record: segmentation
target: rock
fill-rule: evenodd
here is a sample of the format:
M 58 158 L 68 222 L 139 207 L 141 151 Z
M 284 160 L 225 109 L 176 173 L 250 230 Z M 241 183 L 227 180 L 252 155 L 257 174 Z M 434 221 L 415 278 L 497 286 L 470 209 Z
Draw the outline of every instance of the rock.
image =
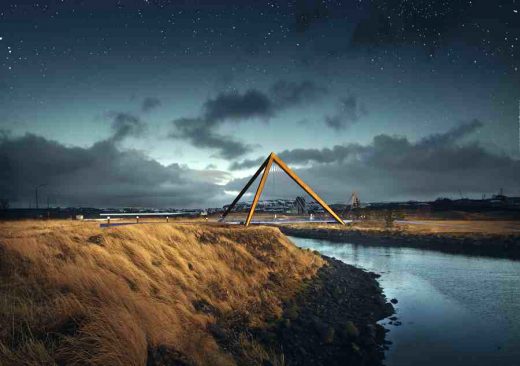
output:
M 352 350 L 356 353 L 360 354 L 358 353 L 360 353 L 360 349 L 358 345 L 355 343 L 351 343 Z
M 218 315 L 216 316 L 220 315 L 220 314 L 219 310 L 212 305 L 210 303 L 203 299 L 198 299 L 200 300 L 193 300 L 192 304 L 196 311 L 201 312 L 207 314 Z
M 280 286 L 283 282 L 283 277 L 279 274 L 275 272 L 270 272 L 268 276 L 269 281 L 270 281 L 274 284 Z
M 398 326 L 402 325 L 402 322 L 401 321 L 398 321 L 394 322 L 395 327 L 396 326 Z
M 399 301 L 395 298 L 394 298 L 389 301 L 393 304 L 397 304 L 398 302 Z
M 271 331 L 267 330 L 262 330 L 258 332 L 258 339 L 262 342 L 268 343 L 271 344 L 277 341 L 277 334 Z
M 95 236 L 91 236 L 86 240 L 90 243 L 95 244 L 100 246 L 104 246 L 104 239 L 102 235 L 93 235 Z
M 390 303 L 385 303 L 384 308 L 384 313 L 388 316 L 394 313 L 395 311 L 393 305 Z
M 323 344 L 329 344 L 333 342 L 335 334 L 335 332 L 334 328 L 320 321 L 315 319 L 314 322 L 314 327 L 321 340 Z
M 312 321 L 314 328 L 319 335 L 321 335 L 323 331 L 327 326 L 327 325 L 322 322 L 318 317 L 313 317 Z
M 368 324 L 366 328 L 367 329 L 367 333 L 370 338 L 375 338 L 376 336 L 376 329 L 374 325 L 372 324 Z
M 148 348 L 146 366 L 163 366 L 170 365 L 187 366 L 192 365 L 192 362 L 183 354 L 175 349 L 164 345 L 160 345 L 154 348 L 150 347 Z
M 297 319 L 299 315 L 298 308 L 296 305 L 293 304 L 287 308 L 284 312 L 285 317 L 289 319 L 293 320 Z
M 347 338 L 352 339 L 357 339 L 359 336 L 359 331 L 358 329 L 352 321 L 347 321 L 347 322 L 344 327 L 344 331 Z
M 381 277 L 381 275 L 377 273 L 373 272 L 367 272 L 371 277 L 376 278 L 376 279 Z
M 378 324 L 376 324 L 376 342 L 382 344 L 384 344 L 386 331 L 384 327 Z
M 208 329 L 213 336 L 218 339 L 222 340 L 226 338 L 226 333 L 224 329 L 220 326 L 217 324 L 212 323 L 208 325 Z
M 325 333 L 322 336 L 322 342 L 326 344 L 330 344 L 334 342 L 335 333 L 335 329 L 333 327 L 329 326 L 326 329 Z
M 189 270 L 193 271 L 194 269 L 193 265 L 190 263 L 188 263 L 188 266 Z
M 332 293 L 332 295 L 336 298 L 341 298 L 344 292 L 342 287 L 338 286 L 334 286 Z
M 307 351 L 303 346 L 299 346 L 298 349 L 301 354 L 304 355 L 308 352 Z

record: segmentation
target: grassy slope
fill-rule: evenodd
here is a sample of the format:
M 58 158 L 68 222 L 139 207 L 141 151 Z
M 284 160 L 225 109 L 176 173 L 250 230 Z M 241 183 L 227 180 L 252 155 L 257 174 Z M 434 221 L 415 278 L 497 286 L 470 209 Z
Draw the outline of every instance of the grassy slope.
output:
M 295 295 L 303 279 L 313 276 L 324 263 L 322 259 L 310 252 L 298 249 L 276 229 L 260 227 L 246 229 L 192 224 L 188 225 L 159 223 L 100 229 L 97 224 L 59 221 L 43 222 L 22 222 L 0 223 L 0 360 L 0 364 L 53 364 L 144 365 L 150 353 L 167 354 L 193 364 L 231 365 L 235 363 L 234 358 L 221 348 L 207 328 L 220 318 L 238 313 L 246 316 L 251 326 L 262 326 L 266 320 L 281 315 L 281 302 Z M 263 358 L 277 359 L 269 351 L 244 338 L 243 353 L 253 363 L 260 363 Z

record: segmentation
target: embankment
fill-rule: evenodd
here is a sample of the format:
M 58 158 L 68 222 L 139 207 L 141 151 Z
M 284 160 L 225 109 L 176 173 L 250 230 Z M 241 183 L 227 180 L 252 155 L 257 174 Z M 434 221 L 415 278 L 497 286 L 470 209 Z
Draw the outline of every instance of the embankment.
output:
M 386 303 L 374 275 L 295 246 L 277 229 L 264 227 L 245 228 L 191 224 L 186 225 L 161 223 L 100 229 L 95 223 L 60 221 L 38 222 L 18 222 L 0 223 L 0 359 L 3 365 L 54 364 L 127 365 L 237 365 L 332 364 L 381 364 L 384 330 L 374 322 L 392 313 L 392 306 Z
M 434 250 L 448 253 L 507 258 L 512 259 L 520 259 L 520 234 L 496 234 L 462 233 L 453 234 L 447 233 L 433 233 L 417 232 L 413 233 L 399 230 L 358 230 L 354 228 L 347 228 L 300 227 L 287 225 L 279 228 L 286 235 L 305 238 L 322 239 L 330 241 L 373 246 L 405 247 Z

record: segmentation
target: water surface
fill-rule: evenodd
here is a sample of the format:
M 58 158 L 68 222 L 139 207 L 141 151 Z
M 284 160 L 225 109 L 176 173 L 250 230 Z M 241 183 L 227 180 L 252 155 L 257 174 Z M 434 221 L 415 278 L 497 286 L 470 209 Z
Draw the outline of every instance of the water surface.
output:
M 291 240 L 301 247 L 314 249 L 353 265 L 381 274 L 379 281 L 388 299 L 397 298 L 399 302 L 395 307 L 401 326 L 390 325 L 388 318 L 380 323 L 390 330 L 386 338 L 393 342 L 386 354 L 385 364 L 389 366 L 424 365 L 473 365 L 520 366 L 520 261 L 446 254 L 433 251 L 408 248 L 369 247 L 349 244 L 334 243 L 324 240 L 291 237 Z

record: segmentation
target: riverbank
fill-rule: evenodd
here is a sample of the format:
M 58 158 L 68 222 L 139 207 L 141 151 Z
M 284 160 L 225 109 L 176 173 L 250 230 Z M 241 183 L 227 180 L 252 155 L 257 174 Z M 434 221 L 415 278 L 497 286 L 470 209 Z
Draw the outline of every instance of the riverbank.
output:
M 462 364 L 476 366 L 503 365 L 517 365 L 520 358 L 520 300 L 518 296 L 520 285 L 520 261 L 494 258 L 442 253 L 437 251 L 335 243 L 326 240 L 291 237 L 292 241 L 300 247 L 314 249 L 360 268 L 382 274 L 378 280 L 388 298 L 397 298 L 396 314 L 379 323 L 391 330 L 385 338 L 393 343 L 385 354 L 385 366 L 415 365 L 428 366 L 458 366 Z
M 298 248 L 276 228 L 262 227 L 247 228 L 218 225 L 162 223 L 113 227 L 103 230 L 95 223 L 67 221 L 25 221 L 0 224 L 0 358 L 6 365 L 87 363 L 94 365 L 269 365 L 304 364 L 327 365 L 347 362 L 352 365 L 380 365 L 383 356 L 384 330 L 376 322 L 392 313 L 393 308 L 385 299 L 374 275 L 312 251 Z
M 297 297 L 286 304 L 279 332 L 281 336 L 278 341 L 285 353 L 288 364 L 301 365 L 379 365 L 384 358 L 385 340 L 385 329 L 376 322 L 393 314 L 395 308 L 381 296 L 381 289 L 376 279 L 380 275 L 364 271 L 335 259 L 324 256 L 328 263 L 318 271 L 317 277 L 308 283 L 304 290 Z
M 366 226 L 358 228 L 354 226 L 320 225 L 305 224 L 301 225 L 280 225 L 280 229 L 285 235 L 305 238 L 322 239 L 337 242 L 349 243 L 370 246 L 408 247 L 412 248 L 434 250 L 449 253 L 506 258 L 520 260 L 520 233 L 510 232 L 501 234 L 496 232 L 484 232 L 478 231 L 474 232 L 454 231 L 426 230 L 419 222 L 418 228 L 410 229 L 403 225 L 388 229 L 377 227 L 371 228 Z M 474 224 L 478 226 L 478 221 Z
M 281 317 L 268 321 L 265 327 L 248 327 L 239 319 L 233 319 L 231 323 L 227 318 L 217 323 L 214 331 L 221 345 L 232 353 L 242 366 L 254 364 L 254 360 L 243 357 L 242 345 L 239 340 L 245 334 L 263 346 L 281 356 L 279 365 L 381 365 L 384 358 L 384 352 L 389 342 L 385 341 L 386 330 L 376 322 L 394 314 L 394 309 L 391 303 L 387 303 L 376 279 L 380 275 L 365 271 L 332 258 L 323 257 L 328 263 L 320 269 L 315 277 L 305 282 L 300 292 L 294 297 L 284 303 Z

